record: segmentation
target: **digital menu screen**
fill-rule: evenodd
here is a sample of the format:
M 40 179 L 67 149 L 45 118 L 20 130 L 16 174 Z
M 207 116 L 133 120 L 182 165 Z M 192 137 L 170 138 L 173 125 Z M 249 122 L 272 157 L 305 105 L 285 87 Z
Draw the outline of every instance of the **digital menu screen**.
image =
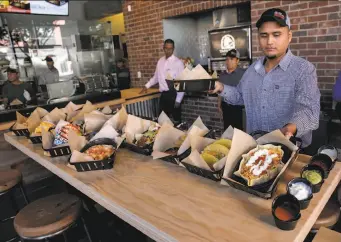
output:
M 55 15 L 68 16 L 69 8 L 69 1 L 67 0 L 49 0 L 41 1 L 13 0 L 10 0 L 6 1 L 0 1 L 0 13 L 13 13 L 30 14 L 51 15 Z
M 212 58 L 218 58 L 225 57 L 227 52 L 232 49 L 237 49 L 240 53 L 242 59 L 250 59 L 250 45 L 251 45 L 249 36 L 250 36 L 250 28 L 238 28 L 236 29 L 214 30 L 209 32 L 210 43 L 211 55 Z

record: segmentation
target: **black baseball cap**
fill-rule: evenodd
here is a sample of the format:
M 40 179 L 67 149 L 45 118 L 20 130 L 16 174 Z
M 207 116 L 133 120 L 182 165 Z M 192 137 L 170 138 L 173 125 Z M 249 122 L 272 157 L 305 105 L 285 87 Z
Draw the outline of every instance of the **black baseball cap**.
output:
M 44 60 L 45 61 L 49 62 L 53 62 L 53 60 L 51 56 L 46 56 Z
M 263 13 L 258 21 L 257 20 L 256 27 L 259 28 L 260 28 L 263 23 L 266 22 L 276 22 L 281 26 L 283 27 L 288 26 L 290 30 L 290 21 L 289 17 L 285 11 L 281 9 L 277 8 L 271 8 L 273 9 L 269 9 L 264 12 Z
M 240 59 L 240 55 L 239 51 L 235 49 L 232 49 L 228 51 L 226 55 L 226 57 L 229 57 L 236 58 Z
M 19 73 L 19 70 L 16 68 L 7 67 L 6 71 L 5 72 L 15 73 Z

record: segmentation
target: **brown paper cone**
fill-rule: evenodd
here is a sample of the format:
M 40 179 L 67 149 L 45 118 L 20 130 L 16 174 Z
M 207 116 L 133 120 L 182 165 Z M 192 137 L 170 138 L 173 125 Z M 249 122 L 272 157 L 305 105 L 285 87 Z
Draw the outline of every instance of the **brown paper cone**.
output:
M 12 106 L 17 105 L 22 105 L 23 104 L 20 100 L 16 99 L 15 99 L 8 105 Z
M 74 163 L 85 162 L 94 161 L 94 159 L 90 156 L 80 152 L 76 150 L 75 149 L 72 153 L 70 160 L 70 163 Z
M 81 111 L 75 116 L 71 119 L 72 123 L 74 121 L 80 120 L 84 120 L 84 114 L 89 113 L 92 111 L 96 110 L 96 106 L 95 106 L 89 101 L 87 101 L 84 105 Z
M 175 126 L 174 125 L 173 123 L 164 111 L 163 110 L 158 118 L 158 122 L 161 126 L 166 123 L 170 124 L 171 126 Z
M 40 124 L 41 120 L 39 112 L 33 112 L 27 120 L 27 126 L 30 133 L 33 133 L 35 130 Z
M 84 129 L 87 134 L 92 132 L 96 132 L 99 131 L 104 124 L 108 119 L 105 114 L 99 113 L 101 114 L 93 113 L 87 113 L 85 114 L 84 115 Z
M 119 135 L 114 128 L 108 125 L 107 126 L 103 126 L 103 128 L 89 141 L 91 141 L 102 138 L 106 138 L 113 139 L 113 141 L 116 137 L 120 136 Z
M 156 123 L 148 120 L 146 120 L 142 119 L 138 117 L 132 115 L 128 115 L 128 117 L 125 129 L 126 137 L 128 143 L 132 143 L 136 134 L 141 134 L 148 130 L 149 127 L 153 124 L 155 124 Z
M 116 130 L 118 131 L 123 129 L 123 128 L 126 124 L 127 123 L 128 115 L 124 106 L 122 106 L 122 108 L 111 118 L 103 125 L 109 125 L 111 126 Z
M 112 114 L 112 109 L 108 106 L 106 106 L 100 111 L 104 114 Z
M 51 149 L 53 145 L 54 137 L 53 133 L 48 131 L 45 131 L 43 128 L 42 133 L 42 145 L 43 149 Z
M 70 130 L 68 134 L 68 143 L 71 151 L 77 150 L 78 151 L 79 151 L 86 145 L 87 141 L 85 136 L 81 136 L 76 133 L 75 131 L 71 130 Z
M 56 124 L 61 120 L 65 120 L 66 118 L 66 113 L 64 113 L 61 109 L 55 108 L 53 110 L 42 118 L 42 121 L 48 121 L 52 123 Z

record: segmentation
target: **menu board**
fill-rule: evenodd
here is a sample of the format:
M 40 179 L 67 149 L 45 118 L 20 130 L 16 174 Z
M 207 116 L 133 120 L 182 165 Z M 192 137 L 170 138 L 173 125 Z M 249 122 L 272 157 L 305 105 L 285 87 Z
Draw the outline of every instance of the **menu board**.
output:
M 21 0 L 9 0 L 5 1 L 0 1 L 0 13 L 15 13 L 30 14 L 53 15 L 59 15 L 66 16 L 68 15 L 69 7 L 69 0 L 51 0 L 39 1 L 31 0 L 33 1 Z
M 250 30 L 249 26 L 245 28 L 224 29 L 220 29 L 209 31 L 211 55 L 212 58 L 218 58 L 225 57 L 227 52 L 232 49 L 237 49 L 240 53 L 240 57 L 243 59 L 250 59 Z

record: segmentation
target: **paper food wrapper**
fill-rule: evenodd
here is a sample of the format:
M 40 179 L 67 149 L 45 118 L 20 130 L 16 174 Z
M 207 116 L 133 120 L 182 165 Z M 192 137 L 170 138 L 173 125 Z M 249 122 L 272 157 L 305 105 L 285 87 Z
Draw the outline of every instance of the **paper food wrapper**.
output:
M 85 136 L 81 136 L 77 134 L 74 130 L 70 130 L 68 134 L 68 144 L 70 148 L 71 151 L 75 151 L 73 150 L 79 151 L 86 145 L 87 141 L 86 137 Z
M 191 148 L 191 154 L 181 162 L 184 162 L 200 168 L 203 169 L 207 170 L 212 171 L 212 172 L 221 170 L 224 166 L 226 162 L 227 156 L 226 156 L 217 162 L 213 165 L 213 169 L 211 169 L 208 165 L 201 157 L 200 153 L 209 145 L 215 142 L 216 140 L 193 135 L 194 136 L 190 136 Z
M 112 110 L 108 105 L 104 107 L 101 111 L 103 114 L 112 114 Z
M 172 126 L 174 126 L 174 124 L 167 115 L 163 110 L 158 118 L 158 122 L 160 126 L 161 125 L 162 127 L 162 125 L 167 123 L 171 125 Z
M 74 163 L 85 162 L 94 161 L 94 160 L 91 156 L 87 155 L 84 153 L 79 152 L 78 150 L 74 150 L 72 153 L 72 154 L 70 158 L 70 163 Z
M 96 110 L 96 106 L 95 106 L 89 101 L 87 101 L 82 108 L 75 116 L 71 118 L 71 122 L 79 120 L 84 120 L 84 114 L 89 113 L 95 110 Z M 68 119 L 69 121 L 69 118 Z
M 126 138 L 128 143 L 133 143 L 133 141 L 136 133 L 137 134 L 141 134 L 148 130 L 149 127 L 153 124 L 155 124 L 155 122 L 143 119 L 132 115 L 128 115 L 127 122 L 125 128 Z
M 40 119 L 41 118 L 42 118 L 49 113 L 48 111 L 40 107 L 39 107 L 35 109 L 32 114 L 35 113 L 37 113 Z
M 54 138 L 54 134 L 50 131 L 45 131 L 47 130 L 42 129 L 42 146 L 44 150 L 51 149 L 53 145 Z
M 17 112 L 16 113 L 16 122 L 13 126 L 13 129 L 16 130 L 23 129 L 27 129 L 27 117 L 23 116 L 21 113 Z
M 176 146 L 176 142 L 186 133 L 175 128 L 171 124 L 167 122 L 163 124 L 158 132 L 158 134 L 156 135 L 153 147 L 153 154 L 152 152 L 153 159 L 157 159 L 165 157 L 170 155 L 164 152 L 171 148 L 173 148 Z
M 61 109 L 66 115 L 66 119 L 67 121 L 71 121 L 72 118 L 78 114 L 83 106 L 83 104 L 81 105 L 77 105 L 72 102 L 69 102 L 65 107 Z
M 189 131 L 191 131 L 191 129 L 195 126 L 206 132 L 204 135 L 206 135 L 209 131 L 209 130 L 205 125 L 202 120 L 200 116 L 194 121 L 194 122 L 190 128 L 189 127 Z
M 193 80 L 208 79 L 212 79 L 212 78 L 203 67 L 199 64 L 196 67 L 191 70 L 190 70 L 187 68 L 184 69 L 176 78 L 176 80 Z
M 109 117 L 99 111 L 95 111 L 97 112 L 93 112 L 84 114 L 84 131 L 86 134 L 99 131 L 104 124 L 108 119 Z
M 107 125 L 108 126 L 103 126 L 101 130 L 89 141 L 91 141 L 102 138 L 108 138 L 114 140 L 115 140 L 118 149 L 122 143 L 124 139 L 124 137 L 120 137 L 116 130 L 111 126 Z
M 234 133 L 231 148 L 229 154 L 227 158 L 223 176 L 224 180 L 225 179 L 238 183 L 230 178 L 234 171 L 238 163 L 241 159 L 243 154 L 247 154 L 250 150 L 255 148 L 260 145 L 271 143 L 280 143 L 286 146 L 291 150 L 292 150 L 292 154 L 290 159 L 284 166 L 279 174 L 274 181 L 272 185 L 269 189 L 269 191 L 273 189 L 274 186 L 277 182 L 283 172 L 284 172 L 291 162 L 296 153 L 297 153 L 298 147 L 291 142 L 282 134 L 280 130 L 276 130 L 263 136 L 256 140 L 254 140 L 252 136 L 238 129 L 234 129 Z M 221 183 L 223 185 L 229 185 L 226 181 L 222 180 Z
M 34 133 L 35 129 L 40 125 L 41 121 L 40 115 L 39 112 L 33 112 L 27 120 L 27 127 L 29 131 L 31 134 Z
M 128 115 L 126 110 L 124 106 L 122 106 L 122 108 L 111 118 L 104 124 L 104 126 L 108 125 L 112 126 L 115 130 L 122 130 L 123 128 L 126 124 L 128 119 Z
M 54 124 L 56 124 L 60 121 L 58 120 L 65 120 L 67 115 L 67 114 L 63 112 L 63 110 L 58 108 L 54 108 L 53 110 L 42 118 L 42 121 L 46 121 L 50 122 Z
M 22 102 L 18 99 L 15 99 L 8 105 L 13 106 L 17 105 L 21 105 L 24 103 Z

